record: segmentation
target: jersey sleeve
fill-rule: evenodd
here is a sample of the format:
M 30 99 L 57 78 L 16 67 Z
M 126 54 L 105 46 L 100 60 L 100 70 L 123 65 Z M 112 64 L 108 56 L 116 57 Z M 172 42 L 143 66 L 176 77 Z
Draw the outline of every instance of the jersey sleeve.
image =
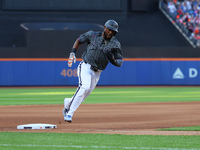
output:
M 111 51 L 113 54 L 115 59 L 123 59 L 123 53 L 121 49 L 121 45 L 119 42 L 118 45 L 117 43 L 115 47 L 111 49 Z
M 118 50 L 114 51 L 113 52 L 114 58 L 117 59 L 123 59 L 123 56 L 122 51 Z
M 93 32 L 92 30 L 91 30 L 87 32 L 83 34 L 82 33 L 79 37 L 79 41 L 82 43 L 85 43 L 90 41 L 90 38 Z

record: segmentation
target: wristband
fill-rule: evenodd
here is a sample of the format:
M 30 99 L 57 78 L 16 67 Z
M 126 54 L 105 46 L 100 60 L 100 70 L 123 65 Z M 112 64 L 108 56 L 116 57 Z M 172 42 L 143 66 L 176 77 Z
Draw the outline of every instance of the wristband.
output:
M 76 53 L 77 49 L 76 48 L 72 48 L 72 52 L 75 53 Z
M 121 67 L 121 66 L 123 63 L 123 59 L 116 59 L 116 66 Z

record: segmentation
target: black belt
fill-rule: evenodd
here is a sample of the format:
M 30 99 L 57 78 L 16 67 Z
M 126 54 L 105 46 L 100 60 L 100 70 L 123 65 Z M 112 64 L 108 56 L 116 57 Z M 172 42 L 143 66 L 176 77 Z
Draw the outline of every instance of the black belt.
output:
M 95 72 L 97 72 L 99 70 L 98 67 L 93 66 L 91 65 L 90 69 L 94 71 Z M 87 64 L 90 64 L 85 61 L 84 62 Z

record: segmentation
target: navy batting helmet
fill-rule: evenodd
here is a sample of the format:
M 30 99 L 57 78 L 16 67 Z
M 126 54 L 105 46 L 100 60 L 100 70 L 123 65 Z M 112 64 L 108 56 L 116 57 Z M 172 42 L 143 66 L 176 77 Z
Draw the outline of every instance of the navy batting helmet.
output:
M 104 26 L 111 30 L 118 32 L 118 23 L 116 21 L 112 20 L 108 20 L 105 24 Z

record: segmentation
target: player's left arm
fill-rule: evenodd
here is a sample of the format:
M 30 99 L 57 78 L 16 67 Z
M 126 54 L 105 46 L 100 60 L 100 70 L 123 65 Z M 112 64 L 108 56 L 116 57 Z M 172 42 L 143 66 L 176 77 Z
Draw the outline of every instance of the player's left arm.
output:
M 122 53 L 121 49 L 116 48 L 112 48 L 114 49 L 111 49 L 111 51 L 107 51 L 106 54 L 109 61 L 114 65 L 118 67 L 121 67 L 123 63 L 123 60 Z

